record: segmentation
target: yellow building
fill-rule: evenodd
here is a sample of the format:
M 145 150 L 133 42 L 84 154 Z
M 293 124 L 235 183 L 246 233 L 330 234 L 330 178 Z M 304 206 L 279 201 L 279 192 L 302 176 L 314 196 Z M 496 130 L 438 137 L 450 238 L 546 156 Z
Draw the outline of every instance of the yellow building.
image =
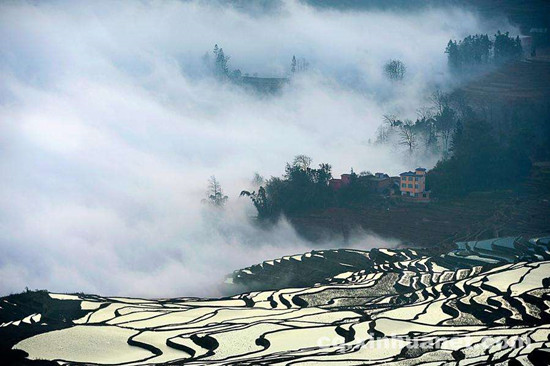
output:
M 426 169 L 422 168 L 417 168 L 413 173 L 412 171 L 401 173 L 400 176 L 400 191 L 402 196 L 410 197 L 419 200 L 429 200 L 429 191 L 426 191 Z

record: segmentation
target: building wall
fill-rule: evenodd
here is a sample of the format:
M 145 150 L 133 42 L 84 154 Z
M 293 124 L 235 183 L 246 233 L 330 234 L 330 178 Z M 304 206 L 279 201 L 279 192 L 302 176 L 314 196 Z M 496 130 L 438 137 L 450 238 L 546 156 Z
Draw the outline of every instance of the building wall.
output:
M 400 189 L 402 193 L 409 195 L 417 193 L 422 194 L 425 190 L 425 177 L 423 174 L 421 177 L 407 176 L 401 176 L 400 183 Z M 402 185 L 405 184 L 405 186 Z
M 330 187 L 334 190 L 338 190 L 342 187 L 342 183 L 341 179 L 331 179 L 329 182 L 329 187 Z
M 347 185 L 349 184 L 351 179 L 351 175 L 349 174 L 342 174 L 341 177 L 342 185 Z

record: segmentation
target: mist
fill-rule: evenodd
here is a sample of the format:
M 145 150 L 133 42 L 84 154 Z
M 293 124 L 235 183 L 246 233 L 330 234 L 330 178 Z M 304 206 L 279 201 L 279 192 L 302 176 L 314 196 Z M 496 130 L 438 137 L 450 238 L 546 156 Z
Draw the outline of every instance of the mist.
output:
M 348 242 L 310 243 L 299 237 L 285 219 L 268 231 L 253 225 L 254 207 L 238 193 L 248 188 L 255 170 L 266 177 L 282 175 L 285 163 L 299 153 L 314 157 L 314 163 L 331 162 L 334 175 L 354 170 L 383 171 L 393 175 L 420 165 L 431 168 L 438 156 L 412 156 L 371 143 L 385 112 L 411 118 L 434 88 L 451 89 L 458 81 L 450 78 L 443 49 L 450 38 L 463 38 L 466 34 L 494 32 L 495 26 L 460 8 L 423 8 L 416 12 L 354 11 L 315 8 L 296 1 L 283 1 L 277 6 L 252 11 L 208 1 L 79 2 L 2 2 L 0 12 L 0 295 L 23 290 L 25 286 L 53 291 L 145 296 L 214 296 L 224 276 L 233 270 L 279 256 L 344 245 L 359 248 L 397 245 L 398 241 L 360 232 Z M 217 81 L 204 66 L 203 57 L 217 43 L 230 57 L 230 68 L 261 76 L 288 77 L 292 55 L 308 59 L 310 69 L 296 77 L 276 95 L 257 94 L 240 86 Z M 225 211 L 214 210 L 202 204 L 209 176 L 215 175 L 230 198 Z M 386 80 L 381 68 L 388 59 L 401 59 L 407 67 L 406 79 L 397 84 Z M 513 29 L 502 20 L 500 28 Z

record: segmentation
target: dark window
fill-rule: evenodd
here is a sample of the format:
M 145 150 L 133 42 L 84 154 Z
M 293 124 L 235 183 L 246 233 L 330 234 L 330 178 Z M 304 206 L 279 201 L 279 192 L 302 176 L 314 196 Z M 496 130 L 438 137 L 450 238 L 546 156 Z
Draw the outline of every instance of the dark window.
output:
M 418 189 L 419 187 L 419 185 L 417 184 L 415 184 L 415 188 Z
M 408 188 L 412 188 L 412 184 L 408 184 Z

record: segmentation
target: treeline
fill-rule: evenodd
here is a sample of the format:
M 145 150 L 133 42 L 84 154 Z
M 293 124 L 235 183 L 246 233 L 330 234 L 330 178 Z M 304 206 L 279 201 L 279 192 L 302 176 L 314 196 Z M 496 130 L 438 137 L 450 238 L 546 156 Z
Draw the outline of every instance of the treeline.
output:
M 250 77 L 249 73 L 244 73 L 239 69 L 231 69 L 229 62 L 231 57 L 227 55 L 223 49 L 216 44 L 215 44 L 211 54 L 208 52 L 205 53 L 202 59 L 205 66 L 209 70 L 220 80 L 225 81 L 240 82 L 243 77 Z M 309 67 L 309 62 L 304 58 L 298 58 L 293 54 L 289 67 L 290 74 L 291 76 L 298 73 L 307 71 Z M 255 72 L 251 77 L 256 77 L 258 76 Z
M 374 176 L 368 172 L 357 174 L 351 170 L 349 183 L 336 190 L 329 186 L 329 182 L 332 178 L 331 165 L 323 163 L 316 168 L 311 166 L 312 159 L 304 155 L 297 155 L 292 163 L 286 163 L 285 174 L 281 177 L 273 177 L 266 181 L 256 178 L 258 185 L 254 191 L 243 190 L 240 195 L 249 197 L 257 210 L 259 219 L 277 219 L 281 214 L 288 215 L 293 215 L 330 207 L 339 207 L 362 206 L 374 202 L 379 198 L 370 187 L 370 181 Z
M 515 38 L 511 37 L 508 32 L 502 33 L 499 30 L 492 39 L 486 34 L 469 35 L 461 41 L 449 40 L 445 52 L 448 56 L 448 62 L 450 67 L 455 71 L 490 63 L 500 63 L 519 58 L 524 54 L 519 36 Z

